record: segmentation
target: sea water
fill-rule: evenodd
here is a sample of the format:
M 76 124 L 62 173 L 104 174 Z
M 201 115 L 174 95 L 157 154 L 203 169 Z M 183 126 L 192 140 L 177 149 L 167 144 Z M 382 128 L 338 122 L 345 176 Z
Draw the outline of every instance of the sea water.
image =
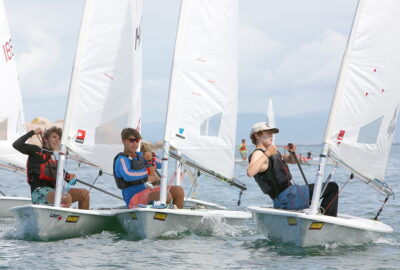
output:
M 169 232 L 156 239 L 135 240 L 122 232 L 108 232 L 76 238 L 46 242 L 34 241 L 27 239 L 15 229 L 15 219 L 4 219 L 0 221 L 0 269 L 158 269 L 334 269 L 400 269 L 400 206 L 399 199 L 390 199 L 380 216 L 380 220 L 394 228 L 394 233 L 367 244 L 350 246 L 330 245 L 302 248 L 293 245 L 269 241 L 259 232 L 253 220 L 249 220 L 243 227 L 230 227 L 216 221 L 214 229 L 211 233 L 197 234 L 184 230 Z M 205 176 L 201 176 L 191 195 L 199 199 L 221 204 L 231 209 L 245 210 L 246 206 L 271 204 L 271 200 L 262 194 L 253 179 L 246 176 L 246 163 L 236 162 L 235 176 L 249 187 L 243 194 L 241 205 L 237 207 L 239 190 Z M 347 184 L 340 193 L 339 212 L 372 219 L 380 207 L 384 198 L 368 186 L 355 179 Z M 0 171 L 0 190 L 10 196 L 29 196 L 29 189 L 24 176 L 6 171 Z M 386 180 L 396 194 L 400 194 L 400 145 L 393 145 L 386 173 Z M 95 169 L 69 162 L 68 167 L 70 171 L 86 182 L 92 183 L 98 173 Z M 91 194 L 91 207 L 105 207 L 115 205 L 122 205 L 120 201 L 92 189 Z M 111 177 L 104 175 L 96 180 L 95 185 L 110 192 L 119 193 Z M 339 168 L 333 179 L 342 187 L 350 175 L 346 170 Z M 314 182 L 316 167 L 304 166 L 303 168 L 309 182 Z M 289 165 L 296 183 L 304 183 L 296 165 Z M 305 151 L 319 152 L 321 146 L 298 146 L 298 152 Z M 189 179 L 185 178 L 184 183 L 185 191 L 189 191 L 192 185 Z

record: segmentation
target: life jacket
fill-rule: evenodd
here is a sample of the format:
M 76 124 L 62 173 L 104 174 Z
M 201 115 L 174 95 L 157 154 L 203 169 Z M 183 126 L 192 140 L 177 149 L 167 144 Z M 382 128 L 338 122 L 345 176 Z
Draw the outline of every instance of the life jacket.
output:
M 116 161 L 119 156 L 123 156 L 128 157 L 131 161 L 131 170 L 140 170 L 147 167 L 147 163 L 145 159 L 141 157 L 141 155 L 139 159 L 129 157 L 128 155 L 125 155 L 121 152 L 115 156 L 113 163 L 113 173 L 116 184 L 119 189 L 123 189 L 127 188 L 131 186 L 140 185 L 144 184 L 148 179 L 147 177 L 143 179 L 136 181 L 129 182 L 125 181 L 122 177 L 117 177 L 116 174 L 115 169 L 115 165 Z
M 240 151 L 247 151 L 246 144 L 240 144 L 239 152 Z
M 291 185 L 290 182 L 292 176 L 285 161 L 279 151 L 278 153 L 269 157 L 269 161 L 268 168 L 264 172 L 258 173 L 254 176 L 255 180 L 259 186 L 263 193 L 267 194 L 273 199 L 278 196 L 278 194 L 284 190 Z M 249 157 L 249 164 L 253 153 L 258 150 L 264 152 L 264 149 L 255 149 Z
M 31 177 L 35 177 L 39 180 L 43 181 L 54 182 L 56 181 L 57 171 L 58 161 L 51 158 L 52 153 L 49 153 L 37 152 L 35 153 L 42 157 L 43 161 L 43 162 L 35 164 L 30 164 L 29 168 L 27 165 L 28 177 L 28 184 Z

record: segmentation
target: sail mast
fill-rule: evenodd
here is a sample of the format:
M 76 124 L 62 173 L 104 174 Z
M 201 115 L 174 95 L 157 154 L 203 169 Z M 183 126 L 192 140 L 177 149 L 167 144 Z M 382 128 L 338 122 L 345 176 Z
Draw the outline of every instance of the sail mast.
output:
M 63 131 L 61 141 L 60 153 L 60 157 L 58 162 L 56 183 L 56 187 L 54 203 L 54 207 L 60 207 L 61 201 L 61 195 L 63 187 L 64 175 L 64 171 L 66 158 L 67 144 L 69 133 L 70 123 L 71 119 L 71 114 L 73 110 L 73 101 L 75 97 L 77 77 L 81 53 L 80 49 L 84 41 L 83 38 L 85 35 L 85 30 L 89 15 L 92 0 L 86 0 L 85 3 L 80 30 L 79 38 L 76 51 L 71 77 L 69 90 L 66 110 L 64 120 Z
M 180 42 L 183 25 L 181 22 L 186 4 L 186 0 L 182 0 L 181 3 L 178 22 L 177 33 L 175 42 L 174 53 L 171 69 L 169 92 L 167 107 L 165 124 L 164 135 L 163 147 L 162 168 L 162 172 L 160 184 L 160 201 L 165 204 L 166 203 L 167 193 L 168 166 L 169 153 L 170 147 L 170 140 L 171 134 L 170 135 L 171 116 L 170 118 L 171 112 L 171 103 L 174 95 L 173 91 L 174 85 L 174 72 L 176 64 L 175 60 L 179 54 L 179 48 L 176 47 L 182 42 Z
M 270 127 L 272 127 L 276 128 L 275 119 L 275 117 L 273 107 L 272 99 L 270 98 L 269 97 L 268 105 L 267 116 L 267 120 Z M 276 145 L 276 134 L 274 134 L 272 140 L 273 145 L 275 143 Z
M 344 73 L 347 66 L 347 58 L 349 50 L 352 47 L 354 40 L 353 30 L 357 27 L 360 17 L 361 11 L 364 5 L 364 0 L 359 0 L 356 10 L 351 29 L 348 39 L 345 51 L 343 55 L 342 61 L 338 78 L 332 103 L 327 125 L 325 132 L 324 141 L 320 156 L 318 168 L 316 175 L 316 179 L 315 186 L 313 191 L 312 200 L 310 208 L 312 214 L 318 213 L 320 202 L 321 192 L 325 169 L 328 152 L 329 148 L 328 141 L 329 134 L 331 133 L 332 123 L 335 117 L 338 103 L 343 87 L 342 87 L 344 79 Z

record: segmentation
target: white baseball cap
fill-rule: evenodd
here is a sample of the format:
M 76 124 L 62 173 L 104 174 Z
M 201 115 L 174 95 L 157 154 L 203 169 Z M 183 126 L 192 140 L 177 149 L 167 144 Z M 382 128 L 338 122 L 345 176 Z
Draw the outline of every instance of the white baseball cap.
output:
M 254 134 L 260 131 L 269 131 L 273 133 L 279 133 L 279 129 L 278 128 L 270 127 L 268 123 L 266 122 L 259 122 L 255 124 L 254 124 L 251 130 L 250 137 Z

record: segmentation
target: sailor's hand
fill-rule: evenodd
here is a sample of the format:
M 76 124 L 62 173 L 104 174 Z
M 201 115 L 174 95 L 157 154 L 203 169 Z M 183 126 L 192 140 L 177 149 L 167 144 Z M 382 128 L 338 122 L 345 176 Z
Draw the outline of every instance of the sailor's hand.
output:
M 43 134 L 43 130 L 40 128 L 36 128 L 35 130 L 34 128 L 34 133 L 37 135 L 42 135 Z
M 292 143 L 288 143 L 288 151 L 291 152 L 295 152 L 296 150 L 296 145 Z
M 143 155 L 144 159 L 147 161 L 151 161 L 152 155 L 152 153 L 150 152 L 145 152 Z
M 158 185 L 160 184 L 160 180 L 157 176 L 153 175 L 149 175 L 148 178 L 148 182 L 149 182 L 154 185 Z
M 277 149 L 276 145 L 271 145 L 271 147 L 270 145 L 265 153 L 269 158 L 271 156 L 277 154 Z
M 76 175 L 75 174 L 71 174 L 67 173 L 65 177 L 65 180 L 68 182 L 71 180 L 76 178 Z

